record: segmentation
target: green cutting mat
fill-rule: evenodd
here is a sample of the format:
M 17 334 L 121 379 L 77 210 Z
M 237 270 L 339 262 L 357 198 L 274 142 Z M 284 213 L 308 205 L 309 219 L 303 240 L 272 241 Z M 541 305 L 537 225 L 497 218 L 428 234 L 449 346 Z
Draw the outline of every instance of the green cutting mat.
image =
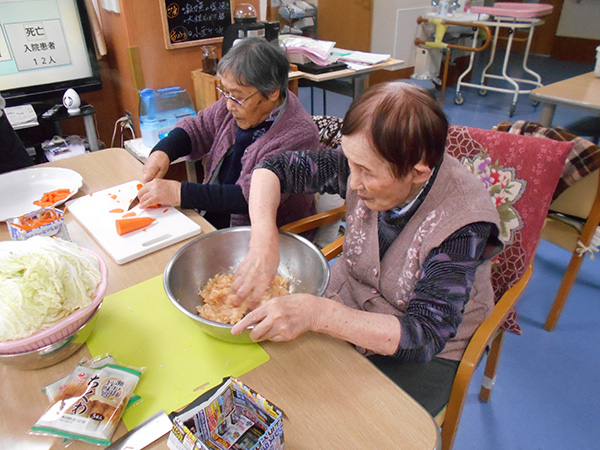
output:
M 99 312 L 96 325 L 86 344 L 93 356 L 109 353 L 121 364 L 146 368 L 135 390 L 143 401 L 123 414 L 123 420 L 127 428 L 131 429 L 158 411 L 163 410 L 167 413 L 185 406 L 205 391 L 221 382 L 224 377 L 231 376 L 238 377 L 269 360 L 269 355 L 257 344 L 232 344 L 213 338 L 201 331 L 197 324 L 172 305 L 164 291 L 162 275 L 106 297 Z

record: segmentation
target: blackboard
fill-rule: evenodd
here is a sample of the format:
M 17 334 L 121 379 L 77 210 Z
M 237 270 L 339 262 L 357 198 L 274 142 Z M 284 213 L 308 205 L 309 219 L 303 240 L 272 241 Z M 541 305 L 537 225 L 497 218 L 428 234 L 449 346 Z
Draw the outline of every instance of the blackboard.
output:
M 169 49 L 222 42 L 224 31 L 232 22 L 231 0 L 159 0 L 166 48 Z

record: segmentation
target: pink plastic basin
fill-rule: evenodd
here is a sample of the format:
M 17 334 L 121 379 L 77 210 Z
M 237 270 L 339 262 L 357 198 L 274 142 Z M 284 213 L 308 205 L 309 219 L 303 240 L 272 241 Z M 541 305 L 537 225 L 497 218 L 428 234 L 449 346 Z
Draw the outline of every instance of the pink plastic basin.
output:
M 471 8 L 471 12 L 479 14 L 487 14 L 495 16 L 501 16 L 519 18 L 531 18 L 540 17 L 549 14 L 553 11 L 553 5 L 547 4 L 517 3 L 498 2 L 491 6 L 474 6 Z
M 102 301 L 106 292 L 108 283 L 108 270 L 105 262 L 101 256 L 90 250 L 82 248 L 85 251 L 93 255 L 97 258 L 101 275 L 101 279 L 96 289 L 91 303 L 87 307 L 77 310 L 64 319 L 53 325 L 26 338 L 10 341 L 0 343 L 0 354 L 13 354 L 33 351 L 45 346 L 52 344 L 68 336 L 77 330 L 87 321 L 97 308 Z

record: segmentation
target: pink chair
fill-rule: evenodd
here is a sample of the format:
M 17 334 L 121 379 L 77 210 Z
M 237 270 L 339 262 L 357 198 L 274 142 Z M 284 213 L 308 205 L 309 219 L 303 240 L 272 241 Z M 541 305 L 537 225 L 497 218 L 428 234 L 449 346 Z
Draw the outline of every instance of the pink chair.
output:
M 566 160 L 561 177 L 553 195 L 553 201 L 542 232 L 542 238 L 568 251 L 572 254 L 564 276 L 544 325 L 545 330 L 551 331 L 555 328 L 566 302 L 586 253 L 592 258 L 597 246 L 592 243 L 600 222 L 600 147 L 592 142 L 572 134 L 560 128 L 544 127 L 534 122 L 518 121 L 513 124 L 509 122 L 502 122 L 496 127 L 500 131 L 528 136 L 534 136 L 573 143 L 573 147 Z
M 454 126 L 450 130 L 447 142 L 447 152 L 461 161 L 475 173 L 487 187 L 500 215 L 501 221 L 501 238 L 505 244 L 505 249 L 493 260 L 492 277 L 496 303 L 491 315 L 480 326 L 473 336 L 461 360 L 453 386 L 449 402 L 442 417 L 435 417 L 442 428 L 442 450 L 452 449 L 472 375 L 489 346 L 489 350 L 479 398 L 486 403 L 489 399 L 496 379 L 496 371 L 505 330 L 521 334 L 521 330 L 516 321 L 515 305 L 524 291 L 531 276 L 534 256 L 553 194 L 564 166 L 565 159 L 574 144 L 473 128 Z

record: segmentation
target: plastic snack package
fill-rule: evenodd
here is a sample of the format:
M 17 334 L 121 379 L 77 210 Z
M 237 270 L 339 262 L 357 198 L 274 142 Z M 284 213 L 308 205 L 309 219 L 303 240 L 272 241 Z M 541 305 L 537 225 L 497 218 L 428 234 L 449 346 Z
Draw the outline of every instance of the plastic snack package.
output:
M 64 212 L 53 207 L 45 207 L 6 221 L 12 241 L 22 241 L 30 238 L 34 236 L 52 236 L 61 238 L 69 242 L 70 238 L 67 230 L 64 218 Z
M 130 399 L 144 369 L 109 363 L 98 367 L 90 367 L 80 364 L 60 387 L 51 405 L 30 430 L 31 434 L 48 435 L 83 441 L 94 444 L 106 446 L 111 444 L 111 439 L 115 429 Z
M 42 391 L 47 395 L 50 402 L 54 403 L 61 390 L 65 390 L 72 375 L 70 374 L 51 384 L 43 388 Z M 98 368 L 110 364 L 118 364 L 111 355 L 104 354 L 89 360 L 82 361 L 79 365 L 94 368 Z M 142 398 L 134 393 L 133 392 L 125 408 L 126 411 L 141 402 Z

